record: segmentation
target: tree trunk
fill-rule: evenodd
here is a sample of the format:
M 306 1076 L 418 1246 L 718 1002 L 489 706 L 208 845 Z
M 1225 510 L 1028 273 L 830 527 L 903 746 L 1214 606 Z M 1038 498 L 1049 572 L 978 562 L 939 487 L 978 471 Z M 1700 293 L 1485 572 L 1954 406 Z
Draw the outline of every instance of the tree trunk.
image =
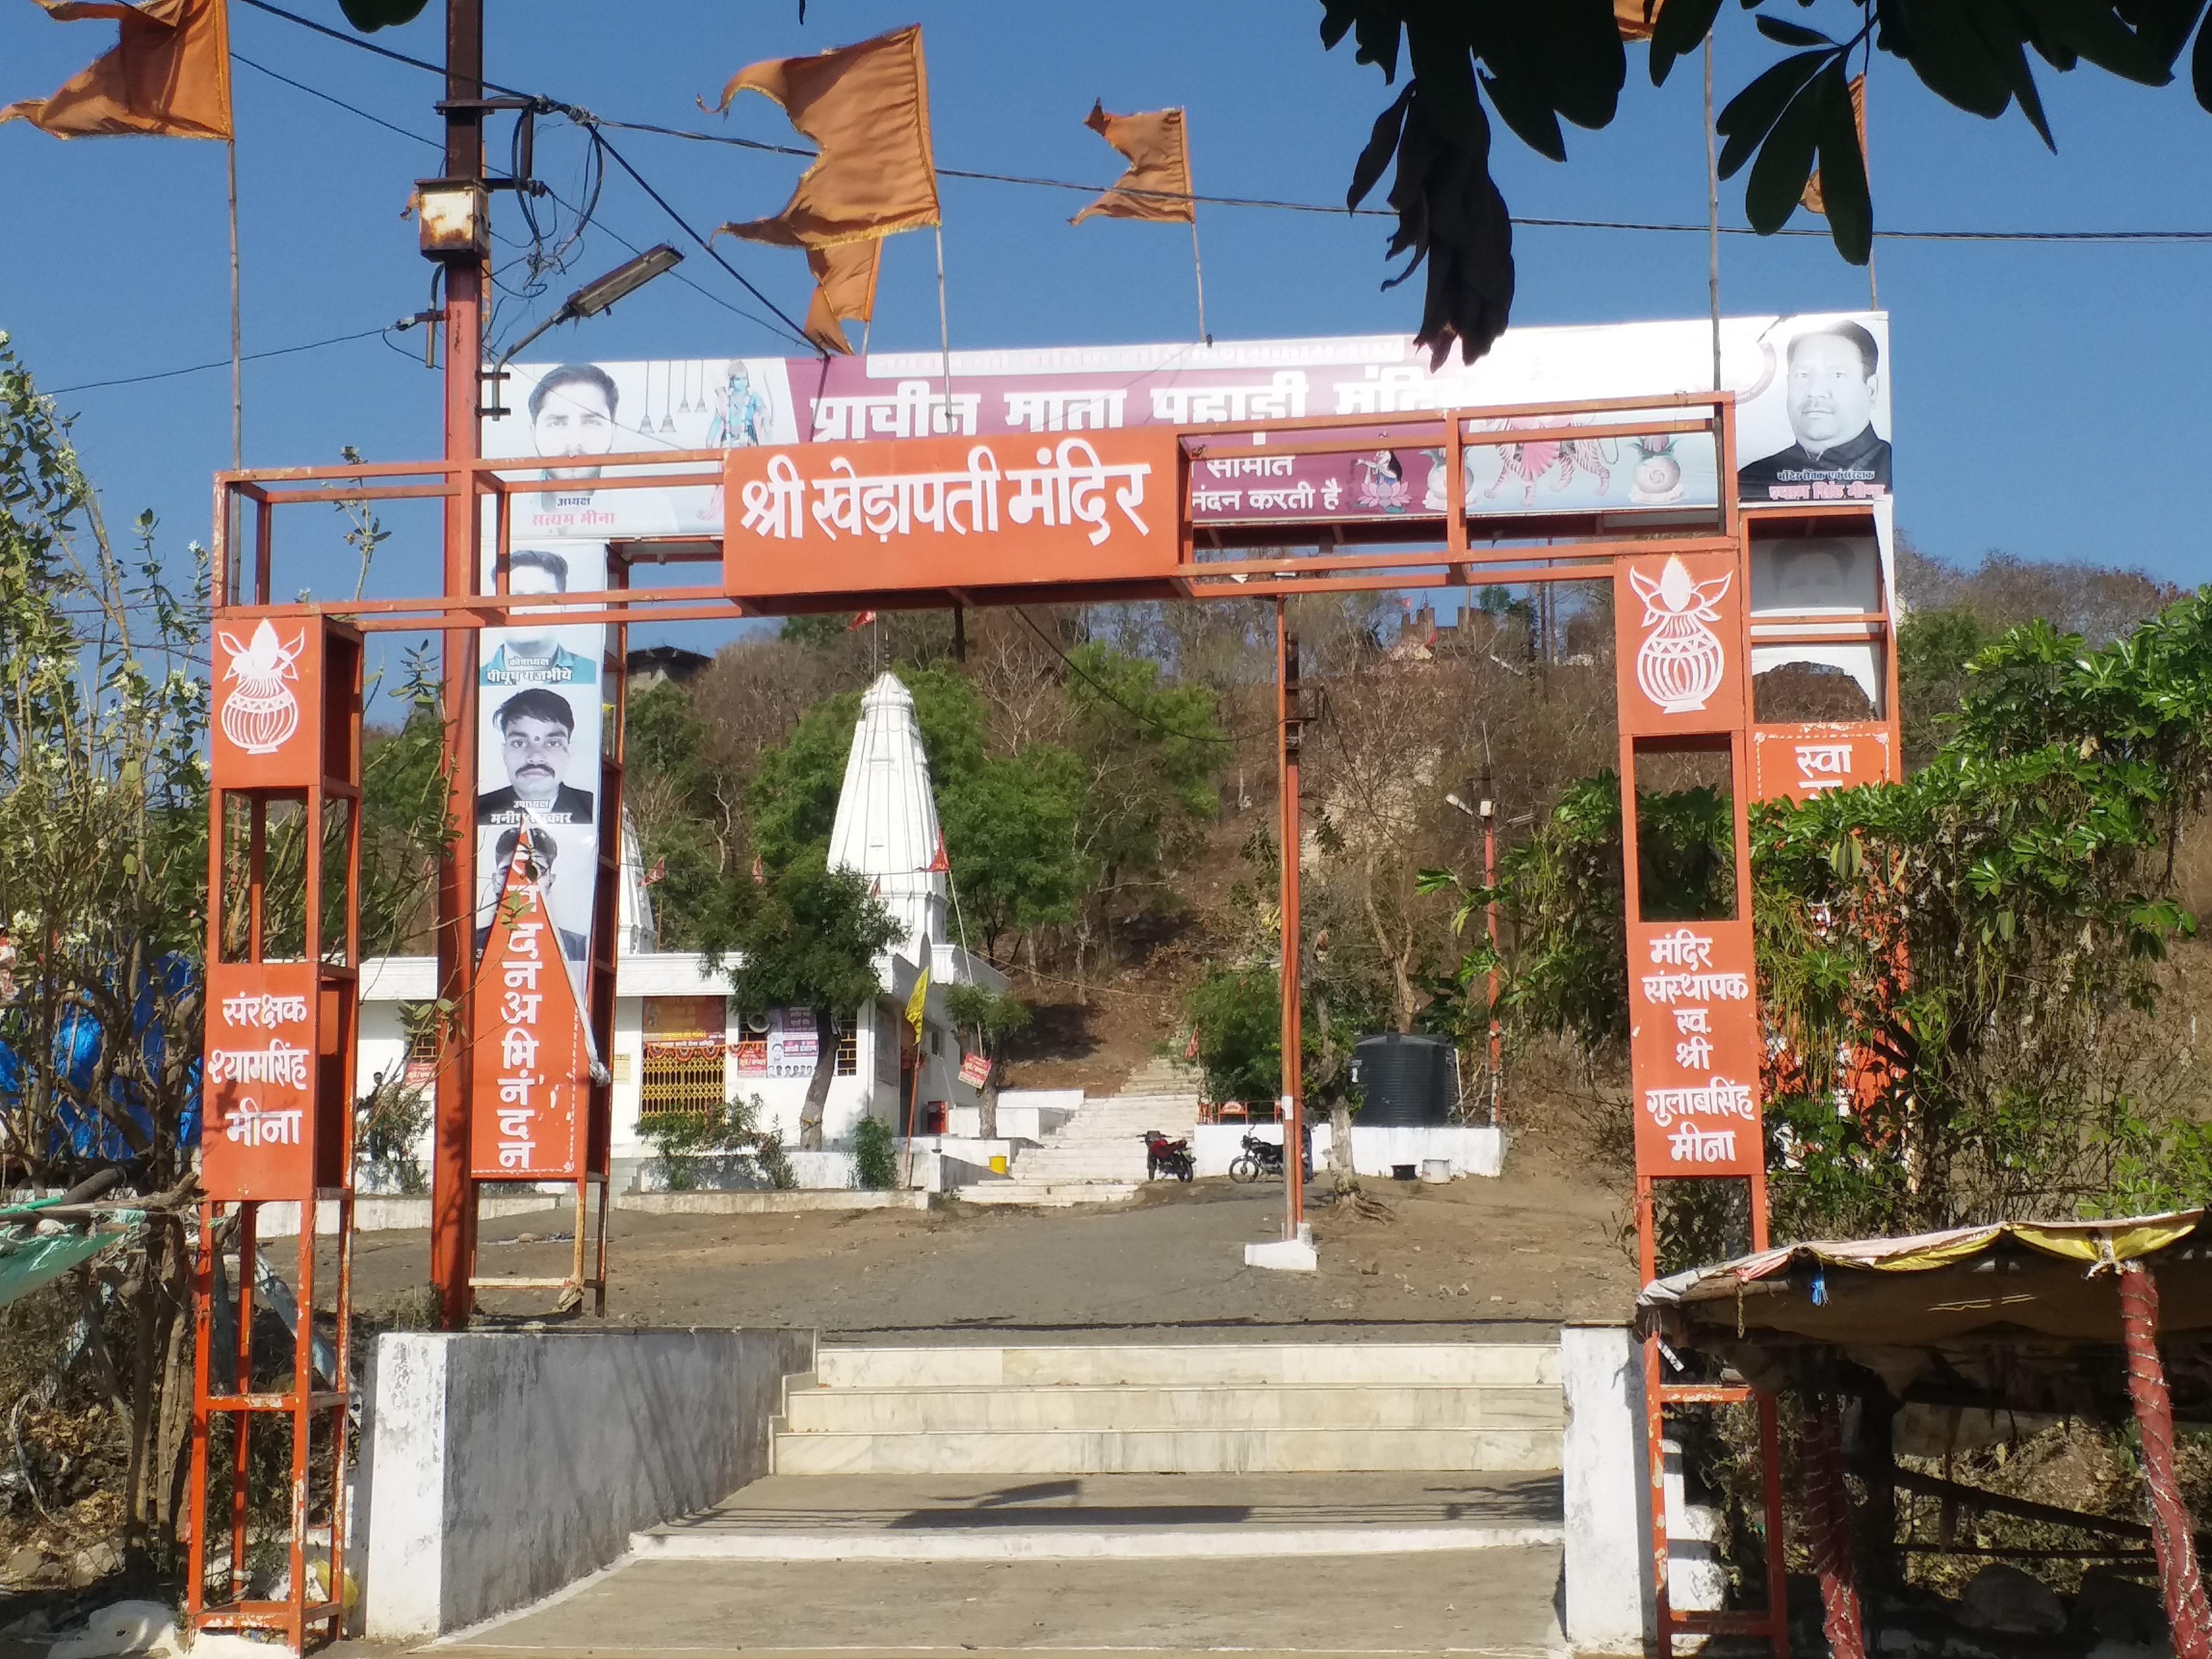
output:
M 157 1308 L 162 1294 L 168 1228 L 159 1223 L 148 1230 L 145 1256 L 133 1295 L 130 1441 L 125 1496 L 125 1547 L 127 1558 L 142 1565 L 149 1565 L 146 1522 L 152 1505 L 149 1503 L 148 1458 L 154 1439 L 153 1407 L 157 1340 L 161 1334 Z
M 830 1009 L 816 1008 L 815 1014 L 817 1054 L 803 1104 L 799 1129 L 799 1148 L 807 1151 L 821 1151 L 823 1146 L 823 1116 L 835 1070 L 837 1043 Z
M 997 1111 L 1001 1063 L 994 1055 L 984 1085 L 979 1094 L 979 1128 L 981 1139 L 995 1139 L 998 1136 Z

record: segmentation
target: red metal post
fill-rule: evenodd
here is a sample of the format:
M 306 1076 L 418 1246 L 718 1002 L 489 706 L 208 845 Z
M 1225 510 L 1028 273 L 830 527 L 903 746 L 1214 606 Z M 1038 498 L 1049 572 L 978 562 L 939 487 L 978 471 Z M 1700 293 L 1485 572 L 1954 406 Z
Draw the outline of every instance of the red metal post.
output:
M 1496 896 L 1495 801 L 1490 793 L 1490 779 L 1486 776 L 1484 794 L 1479 805 L 1484 835 L 1484 884 L 1492 895 L 1486 906 L 1486 933 L 1492 960 L 1487 977 L 1488 1018 L 1488 1073 L 1489 1121 L 1493 1126 L 1500 1122 L 1502 1054 L 1502 1024 L 1498 1017 L 1498 975 L 1497 963 L 1498 936 L 1498 911 Z
M 1850 1498 L 1844 1475 L 1838 1413 L 1833 1399 L 1823 1399 L 1806 1413 L 1799 1431 L 1808 1529 L 1823 1605 L 1825 1632 L 1833 1659 L 1865 1659 L 1866 1647 L 1856 1582 Z
M 1298 640 L 1288 623 L 1285 602 L 1279 599 L 1276 605 L 1281 805 L 1280 818 L 1281 1055 L 1280 1116 L 1283 1121 L 1286 1201 L 1285 1238 L 1294 1239 L 1304 1219 L 1304 1121 L 1302 1074 L 1299 852 L 1301 836 L 1299 800 L 1301 724 Z
M 431 1271 L 445 1328 L 463 1328 L 471 1316 L 476 1206 L 470 1173 L 471 1080 L 469 1033 L 476 902 L 475 847 L 477 634 L 458 628 L 442 635 L 441 665 L 447 715 L 445 759 L 449 783 L 448 820 L 452 832 L 439 872 L 438 985 L 451 1012 L 435 1085 Z M 481 453 L 479 413 L 484 262 L 479 239 L 464 238 L 470 245 L 435 253 L 442 267 L 447 351 L 444 392 L 444 452 L 447 463 L 474 461 Z M 483 0 L 448 0 L 445 183 L 475 188 L 477 210 L 483 211 L 483 112 L 472 105 L 483 97 Z M 477 592 L 480 507 L 471 474 L 448 470 L 443 531 L 443 588 L 449 599 Z
M 2176 1659 L 2212 1659 L 2212 1613 L 2196 1554 L 2191 1512 L 2180 1492 L 2175 1466 L 2172 1417 L 2169 1390 L 2157 1344 L 2159 1293 L 2154 1278 L 2142 1261 L 2119 1263 L 2118 1285 L 2129 1391 L 2141 1433 L 2142 1455 L 2155 1552 Z

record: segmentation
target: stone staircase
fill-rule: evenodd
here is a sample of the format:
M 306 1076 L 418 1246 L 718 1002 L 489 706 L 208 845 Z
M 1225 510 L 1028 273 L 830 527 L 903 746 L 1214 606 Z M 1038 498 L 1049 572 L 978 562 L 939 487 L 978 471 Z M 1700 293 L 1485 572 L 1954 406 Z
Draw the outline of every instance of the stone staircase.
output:
M 1548 1472 L 1559 1469 L 1564 1413 L 1556 1346 L 1530 1344 L 1253 1345 L 822 1349 L 812 1379 L 796 1379 L 774 1431 L 770 1467 L 777 1475 L 945 1475 L 1337 1473 L 1362 1471 Z
M 959 1195 L 966 1202 L 1053 1207 L 1121 1200 L 1134 1194 L 1147 1179 L 1144 1133 L 1155 1128 L 1174 1139 L 1189 1137 L 1198 1120 L 1197 1092 L 1171 1092 L 1152 1085 L 1182 1081 L 1172 1073 L 1141 1068 L 1131 1082 L 1146 1085 L 1109 1098 L 1086 1100 L 1069 1121 L 1033 1146 L 1022 1146 L 1012 1153 L 1006 1180 L 975 1182 L 960 1188 Z

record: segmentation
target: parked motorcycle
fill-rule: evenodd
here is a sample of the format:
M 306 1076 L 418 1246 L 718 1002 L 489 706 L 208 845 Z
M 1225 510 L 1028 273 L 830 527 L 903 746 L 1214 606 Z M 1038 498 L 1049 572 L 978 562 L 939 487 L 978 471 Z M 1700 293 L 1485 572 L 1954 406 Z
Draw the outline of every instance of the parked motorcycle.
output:
M 1143 1136 L 1146 1145 L 1148 1180 L 1160 1178 L 1164 1174 L 1183 1182 L 1189 1182 L 1194 1176 L 1194 1159 L 1188 1139 L 1170 1139 L 1157 1130 L 1147 1130 Z
M 1248 1183 L 1265 1178 L 1281 1179 L 1285 1175 L 1284 1149 L 1281 1144 L 1248 1132 L 1242 1139 L 1243 1152 L 1231 1163 L 1230 1172 L 1232 1180 Z M 1301 1133 L 1302 1175 L 1310 1181 L 1312 1174 L 1310 1135 Z

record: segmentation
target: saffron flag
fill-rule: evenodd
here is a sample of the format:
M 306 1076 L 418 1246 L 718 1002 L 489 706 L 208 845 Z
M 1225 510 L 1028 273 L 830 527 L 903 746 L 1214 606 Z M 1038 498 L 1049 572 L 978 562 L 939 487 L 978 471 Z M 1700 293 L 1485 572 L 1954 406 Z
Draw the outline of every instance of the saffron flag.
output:
M 783 106 L 795 129 L 816 141 L 819 152 L 782 211 L 771 218 L 725 224 L 720 229 L 744 239 L 786 246 L 825 249 L 940 222 L 929 125 L 927 82 L 920 26 L 915 25 L 852 46 L 811 56 L 762 61 L 743 70 L 726 84 L 717 110 L 725 114 L 738 93 L 750 88 Z
M 934 853 L 926 869 L 925 873 L 950 873 L 949 859 L 943 832 L 940 827 Z
M 1645 40 L 1651 38 L 1659 9 L 1658 0 L 1613 0 L 1614 18 L 1623 40 Z
M 807 251 L 808 264 L 817 283 L 802 329 L 807 338 L 823 349 L 850 356 L 854 349 L 841 327 L 842 321 L 871 319 L 880 264 L 882 245 L 880 237 Z
M 1852 78 L 1849 87 L 1860 153 L 1863 163 L 1865 153 L 1864 78 L 1863 75 Z M 1826 210 L 1820 173 L 1817 167 L 1808 179 L 1802 197 L 1802 205 L 1812 211 L 1825 216 Z
M 871 624 L 877 620 L 878 613 L 873 611 L 865 611 L 855 614 L 845 630 L 849 634 Z
M 228 139 L 233 135 L 226 0 L 144 0 L 136 5 L 115 0 L 34 0 L 57 21 L 114 19 L 121 23 L 118 43 L 46 99 L 22 100 L 0 109 L 0 123 L 21 118 L 56 137 L 134 135 Z
M 919 975 L 905 1011 L 905 1018 L 912 1029 L 918 1042 L 922 1033 L 926 1000 L 929 982 L 929 970 L 925 967 Z
M 1194 220 L 1185 112 L 1181 107 L 1126 115 L 1108 114 L 1097 101 L 1085 123 L 1128 160 L 1129 167 L 1114 186 L 1089 204 L 1069 222 L 1075 225 L 1093 216 L 1144 221 L 1189 222 Z

